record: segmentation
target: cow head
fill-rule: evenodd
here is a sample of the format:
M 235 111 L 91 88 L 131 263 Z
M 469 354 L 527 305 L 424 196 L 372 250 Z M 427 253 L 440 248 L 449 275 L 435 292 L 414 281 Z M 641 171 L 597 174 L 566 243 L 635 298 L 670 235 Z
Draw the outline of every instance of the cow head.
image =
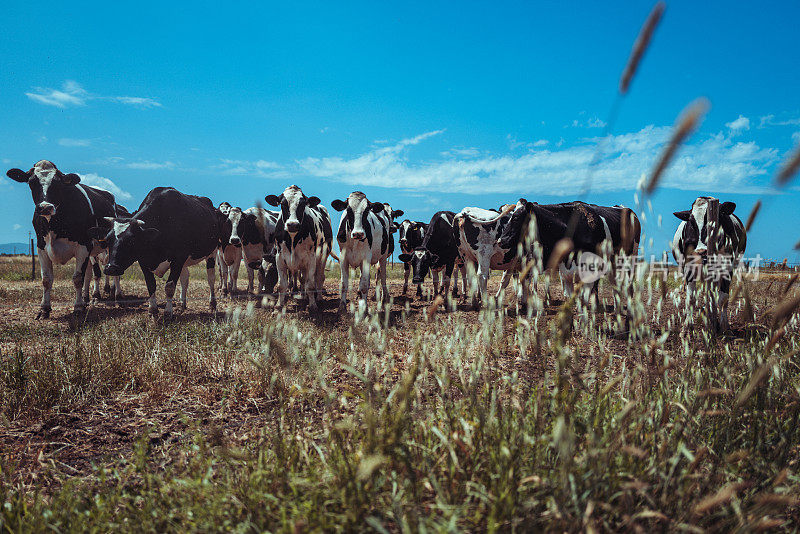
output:
M 397 225 L 399 233 L 399 243 L 403 252 L 410 252 L 417 246 L 421 244 L 425 228 L 425 224 L 423 223 L 406 219 Z
M 438 264 L 439 260 L 438 256 L 425 248 L 419 247 L 409 254 L 405 253 L 397 256 L 402 262 L 411 264 L 413 276 L 412 283 L 417 284 L 422 283 L 430 270 Z
M 281 196 L 271 195 L 265 196 L 265 201 L 273 206 L 280 207 L 285 230 L 293 237 L 300 229 L 305 216 L 305 207 L 315 207 L 319 204 L 320 200 L 317 196 L 306 197 L 299 186 L 291 185 L 285 189 Z
M 111 230 L 99 226 L 90 229 L 90 236 L 109 250 L 109 260 L 104 272 L 107 276 L 120 276 L 129 267 L 147 252 L 153 248 L 155 241 L 159 234 L 157 229 L 147 228 L 144 221 L 134 218 L 112 218 L 108 217 L 103 220 L 112 224 Z
M 705 256 L 710 249 L 717 251 L 722 245 L 725 238 L 725 232 L 729 230 L 730 218 L 734 211 L 736 206 L 734 202 L 725 202 L 720 204 L 718 199 L 711 197 L 699 197 L 694 201 L 690 210 L 675 212 L 675 216 L 686 223 L 683 228 L 682 238 L 683 248 L 681 253 L 688 256 L 692 255 Z
M 16 181 L 22 183 L 27 182 L 30 188 L 35 206 L 35 215 L 40 215 L 48 220 L 56 214 L 57 208 L 62 201 L 65 188 L 73 187 L 80 182 L 80 177 L 75 173 L 65 174 L 58 170 L 52 162 L 45 160 L 40 160 L 30 170 L 26 172 L 16 168 L 7 171 L 7 176 Z
M 394 233 L 398 231 L 399 225 L 395 220 L 395 219 L 404 215 L 404 210 L 395 210 L 388 204 L 384 202 L 384 210 L 388 218 L 390 225 L 390 233 Z
M 342 211 L 346 210 L 345 218 L 339 229 L 337 236 L 337 240 L 341 243 L 346 242 L 348 238 L 363 241 L 367 239 L 367 234 L 370 230 L 367 219 L 369 212 L 378 213 L 383 212 L 385 207 L 383 203 L 377 202 L 373 203 L 368 200 L 365 194 L 359 191 L 355 191 L 348 196 L 345 201 L 337 199 L 332 202 L 331 206 L 338 211 Z M 349 229 L 349 235 L 346 233 Z
M 515 249 L 520 242 L 522 237 L 526 232 L 531 213 L 536 204 L 528 202 L 525 198 L 520 198 L 516 204 L 512 207 L 508 205 L 504 205 L 500 210 L 507 211 L 511 210 L 511 218 L 503 230 L 498 242 L 500 247 L 508 250 Z

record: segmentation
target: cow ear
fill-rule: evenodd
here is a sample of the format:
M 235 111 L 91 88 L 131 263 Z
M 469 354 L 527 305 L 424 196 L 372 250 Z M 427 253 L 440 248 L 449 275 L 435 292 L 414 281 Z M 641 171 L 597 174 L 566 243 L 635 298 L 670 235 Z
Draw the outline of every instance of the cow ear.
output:
M 379 213 L 384 210 L 384 204 L 380 202 L 375 202 L 370 204 L 370 210 L 376 213 Z
M 686 210 L 684 211 L 674 212 L 674 215 L 679 219 L 684 221 L 688 221 L 691 215 L 691 210 Z
M 80 181 L 80 177 L 78 174 L 72 173 L 68 173 L 70 174 L 64 174 L 62 178 L 63 183 L 67 185 L 75 185 L 79 183 Z
M 105 228 L 98 226 L 89 229 L 88 233 L 90 238 L 95 239 L 99 241 L 104 241 L 109 232 L 108 228 Z
M 402 210 L 396 210 L 392 212 L 392 216 L 393 218 L 400 217 L 404 215 L 404 211 Z
M 342 211 L 347 208 L 347 204 L 344 200 L 336 199 L 331 202 L 331 207 L 332 207 L 337 211 Z
M 275 195 L 269 195 L 265 197 L 265 201 L 272 206 L 280 206 L 281 202 L 281 198 Z
M 411 261 L 412 257 L 410 254 L 405 253 L 398 255 L 398 259 L 402 262 L 405 263 Z
M 313 207 L 315 207 L 321 202 L 319 198 L 315 196 L 313 196 L 308 198 L 307 202 L 308 206 Z
M 725 202 L 721 204 L 720 209 L 720 213 L 724 215 L 732 215 L 736 207 L 736 204 L 732 202 Z
M 28 182 L 29 177 L 28 173 L 17 168 L 13 168 L 8 170 L 6 174 L 10 178 L 18 182 L 23 183 Z

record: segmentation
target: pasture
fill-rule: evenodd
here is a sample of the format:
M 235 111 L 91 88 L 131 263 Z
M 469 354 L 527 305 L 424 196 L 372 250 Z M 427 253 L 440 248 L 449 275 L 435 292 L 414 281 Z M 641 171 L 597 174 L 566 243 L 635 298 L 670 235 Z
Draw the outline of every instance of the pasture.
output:
M 711 337 L 700 316 L 690 337 L 679 336 L 680 281 L 645 273 L 637 283 L 630 307 L 631 335 L 614 335 L 614 315 L 565 297 L 555 281 L 536 313 L 517 313 L 511 287 L 503 307 L 474 310 L 461 301 L 451 312 L 402 294 L 402 265 L 389 270 L 391 308 L 337 315 L 339 273 L 328 271 L 319 315 L 310 316 L 292 301 L 285 312 L 256 307 L 244 297 L 219 298 L 218 313 L 209 312 L 204 269 L 192 267 L 188 309 L 168 321 L 148 315 L 144 282 L 135 266 L 123 276 L 124 306 L 96 301 L 85 315 L 72 316 L 71 267 L 56 270 L 52 319 L 35 321 L 42 283 L 28 281 L 29 258 L 0 258 L 0 522 L 7 531 L 208 530 L 264 531 L 366 530 L 392 532 L 468 530 L 630 531 L 717 531 L 797 528 L 800 482 L 797 472 L 800 371 L 792 271 L 775 271 L 732 285 L 731 336 Z M 603 283 L 599 294 L 609 300 L 612 289 Z M 163 280 L 156 291 L 163 312 Z M 242 268 L 238 287 L 247 285 Z M 496 291 L 499 275 L 488 283 Z

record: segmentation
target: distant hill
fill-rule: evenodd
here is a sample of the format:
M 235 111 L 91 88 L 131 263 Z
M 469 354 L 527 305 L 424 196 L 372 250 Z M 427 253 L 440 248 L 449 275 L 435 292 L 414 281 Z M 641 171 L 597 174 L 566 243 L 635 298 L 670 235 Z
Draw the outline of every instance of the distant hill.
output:
M 6 243 L 4 244 L 0 244 L 0 254 L 28 254 L 29 252 L 30 245 L 26 243 Z

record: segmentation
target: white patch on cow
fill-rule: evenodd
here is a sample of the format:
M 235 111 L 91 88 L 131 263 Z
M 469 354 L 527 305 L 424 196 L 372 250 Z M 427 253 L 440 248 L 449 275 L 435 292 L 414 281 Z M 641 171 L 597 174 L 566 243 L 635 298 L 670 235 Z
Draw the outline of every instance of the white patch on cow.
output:
M 452 226 L 452 221 L 450 221 L 445 213 L 440 214 L 440 216 L 443 220 L 447 222 L 448 225 Z
M 709 198 L 705 197 L 698 197 L 692 205 L 691 216 L 694 219 L 698 229 L 698 243 L 695 251 L 701 252 L 707 250 L 708 246 L 703 240 L 702 235 L 702 231 L 705 224 Z M 706 237 L 708 237 L 709 233 L 707 228 Z
M 78 186 L 79 191 L 81 191 L 86 199 L 89 206 L 90 212 L 93 217 L 94 215 L 94 209 L 87 191 L 85 186 L 84 185 L 79 183 Z
M 241 220 L 242 216 L 242 210 L 239 208 L 231 208 L 228 212 L 228 220 L 230 221 L 232 230 L 231 235 L 229 239 L 229 243 L 233 244 L 234 239 L 242 240 L 238 234 L 238 226 Z
M 82 246 L 78 243 L 65 238 L 56 238 L 55 232 L 49 232 L 45 237 L 45 250 L 47 254 L 53 262 L 58 264 L 63 265 L 75 257 L 79 247 Z
M 130 224 L 129 222 L 119 222 L 115 221 L 113 229 L 114 229 L 114 233 L 117 238 L 129 228 Z
M 424 251 L 416 250 L 415 249 L 414 253 L 417 258 L 421 259 L 424 255 Z
M 301 224 L 301 214 L 298 213 L 298 207 L 300 202 L 304 196 L 301 189 L 297 185 L 293 185 L 286 188 L 283 193 L 283 197 L 287 201 L 288 207 L 288 218 L 285 222 L 286 225 L 293 223 Z M 289 232 L 291 236 L 297 232 Z
M 467 217 L 477 223 L 491 221 L 497 218 L 500 213 L 498 211 L 485 209 L 476 207 L 465 207 L 456 217 Z

